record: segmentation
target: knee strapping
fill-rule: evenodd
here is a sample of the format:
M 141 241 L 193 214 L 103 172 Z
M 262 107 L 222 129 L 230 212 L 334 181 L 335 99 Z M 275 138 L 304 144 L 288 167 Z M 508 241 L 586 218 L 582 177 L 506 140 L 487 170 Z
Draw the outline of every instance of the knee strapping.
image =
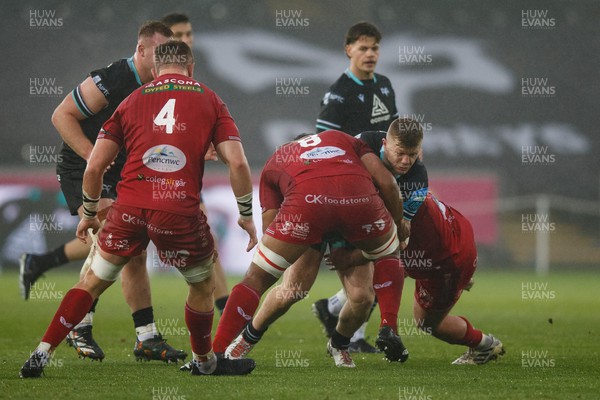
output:
M 207 279 L 211 276 L 213 270 L 214 264 L 214 258 L 212 254 L 211 256 L 206 259 L 202 261 L 197 265 L 193 267 L 183 270 L 179 270 L 179 271 L 188 283 L 196 283 L 201 282 Z
M 110 262 L 103 258 L 99 252 L 96 252 L 93 256 L 90 267 L 96 276 L 102 280 L 114 282 L 118 277 L 124 265 L 116 265 Z
M 281 256 L 269 249 L 261 242 L 260 242 L 257 250 L 254 254 L 252 262 L 265 271 L 273 276 L 278 279 L 285 271 L 291 264 L 285 260 L 285 258 Z
M 367 259 L 371 260 L 375 260 L 388 255 L 395 253 L 399 246 L 399 241 L 397 235 L 395 223 L 392 227 L 393 233 L 389 240 L 388 240 L 381 246 L 374 250 L 368 252 L 362 251 L 363 256 Z

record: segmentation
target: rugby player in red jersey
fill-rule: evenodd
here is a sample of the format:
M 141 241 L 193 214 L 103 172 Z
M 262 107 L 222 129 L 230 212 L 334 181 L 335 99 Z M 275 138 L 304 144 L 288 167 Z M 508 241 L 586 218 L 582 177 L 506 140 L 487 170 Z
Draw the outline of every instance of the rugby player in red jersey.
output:
M 82 215 L 82 199 L 81 186 L 84 172 L 99 131 L 102 126 L 114 112 L 120 103 L 136 89 L 152 80 L 153 52 L 156 46 L 167 41 L 173 32 L 162 23 L 157 21 L 148 21 L 139 28 L 135 53 L 132 57 L 113 62 L 109 66 L 92 71 L 86 79 L 64 98 L 52 115 L 52 123 L 63 139 L 61 159 L 56 168 L 57 177 L 67 204 L 72 215 Z M 131 310 L 137 339 L 133 351 L 136 359 L 155 360 L 174 362 L 185 359 L 187 354 L 170 346 L 157 329 L 154 319 L 149 278 L 146 269 L 139 266 L 146 266 L 146 255 L 141 255 L 131 259 L 123 270 L 121 283 L 125 299 Z M 85 260 L 79 276 L 84 276 L 88 268 L 91 242 L 83 243 L 75 238 L 69 242 L 43 255 L 24 253 L 20 263 L 20 285 L 23 297 L 28 300 L 30 289 L 37 279 L 49 270 L 76 260 Z M 93 318 L 98 300 L 97 298 L 82 321 L 74 327 L 67 337 L 67 343 L 75 349 L 80 357 L 102 361 L 106 355 L 93 336 Z M 101 221 L 117 195 L 116 188 L 121 176 L 121 170 L 126 158 L 125 153 L 121 151 L 103 178 L 103 189 L 99 203 L 99 216 Z
M 396 120 L 406 128 L 400 130 L 401 135 L 391 135 L 378 137 L 381 144 L 381 157 L 388 170 L 396 176 L 406 204 L 405 211 L 405 219 L 410 218 L 410 237 L 407 245 L 400 253 L 400 258 L 408 275 L 416 280 L 415 299 L 413 310 L 414 318 L 421 329 L 448 343 L 467 346 L 467 352 L 452 364 L 483 364 L 504 354 L 503 343 L 492 335 L 487 335 L 474 328 L 465 317 L 449 315 L 450 311 L 461 295 L 463 290 L 469 286 L 477 265 L 477 253 L 471 224 L 460 212 L 438 200 L 427 190 L 427 186 L 412 187 L 408 190 L 403 186 L 407 183 L 401 179 L 415 168 L 425 168 L 419 158 L 423 136 L 422 128 L 417 121 L 408 118 Z M 333 252 L 334 264 L 346 262 L 351 265 L 365 261 L 360 252 L 354 251 L 352 255 L 345 254 L 345 248 Z M 361 134 L 361 139 L 367 139 L 366 135 Z M 426 174 L 421 173 L 426 179 Z
M 192 25 L 187 15 L 180 13 L 171 13 L 160 19 L 166 26 L 170 28 L 173 33 L 173 38 L 185 42 L 191 48 L 193 48 L 193 41 L 194 37 L 193 32 Z M 213 273 L 215 277 L 215 289 L 214 298 L 215 306 L 222 315 L 223 311 L 229 295 L 225 273 L 218 256 L 215 261 Z M 211 144 L 204 160 L 209 160 L 218 161 L 217 152 Z M 207 215 L 207 209 L 201 195 L 200 202 L 200 209 Z M 183 371 L 189 370 L 190 366 L 189 362 L 180 368 Z M 216 236 L 212 235 L 215 242 L 215 249 L 219 247 Z
M 214 351 L 224 351 L 254 315 L 262 294 L 277 281 L 283 272 L 303 256 L 302 263 L 316 271 L 321 254 L 319 250 L 324 237 L 330 234 L 338 234 L 356 246 L 364 257 L 377 263 L 397 254 L 399 244 L 396 223 L 402 220 L 402 205 L 393 177 L 365 143 L 339 131 L 332 130 L 308 136 L 280 147 L 266 163 L 261 176 L 260 190 L 264 234 L 244 279 L 233 288 L 215 336 Z M 338 367 L 355 367 L 347 349 L 351 337 L 366 319 L 373 301 L 372 272 L 369 267 L 358 267 L 339 271 L 343 285 L 347 288 L 348 300 L 346 307 L 342 310 L 337 328 L 326 346 Z M 225 354 L 237 358 L 244 355 L 243 350 Z M 380 190 L 379 195 L 372 179 Z M 250 332 L 255 335 L 263 332 Z M 245 342 L 240 346 L 247 347 Z
M 476 252 L 471 224 L 457 211 L 434 198 L 428 191 L 428 179 L 425 165 L 418 159 L 423 136 L 421 127 L 416 121 L 407 118 L 393 121 L 387 133 L 378 131 L 364 132 L 357 136 L 379 155 L 389 171 L 394 174 L 404 201 L 404 223 L 410 225 L 410 237 L 407 248 L 400 252 L 406 272 L 417 281 L 415 294 L 414 315 L 421 329 L 449 343 L 469 346 L 468 351 L 453 364 L 483 364 L 504 354 L 502 343 L 491 335 L 484 335 L 481 331 L 474 329 L 466 318 L 447 315 L 464 290 L 468 288 L 476 266 Z M 314 282 L 318 269 L 310 270 L 311 266 L 319 263 L 321 254 L 308 252 L 285 273 L 283 283 L 270 291 L 253 319 L 227 350 L 226 355 L 230 354 L 236 357 L 243 357 L 256 345 L 268 327 L 295 303 L 305 297 Z M 360 251 L 352 252 L 343 248 L 332 252 L 335 265 L 342 268 L 359 265 L 366 262 Z M 388 359 L 395 361 L 401 347 L 383 348 Z M 396 296 L 391 289 L 390 293 L 378 293 L 384 300 L 379 305 L 385 305 Z M 384 317 L 382 313 L 382 329 L 396 328 L 390 325 L 384 325 Z M 387 343 L 378 336 L 377 345 Z M 395 285 L 387 285 L 379 283 L 388 289 Z
M 185 319 L 189 331 L 193 356 L 192 375 L 224 374 L 229 375 L 248 374 L 256 364 L 251 360 L 218 359 L 212 350 L 211 335 L 213 312 L 214 279 L 212 273 L 214 254 L 213 241 L 205 216 L 199 209 L 199 197 L 204 169 L 204 157 L 211 142 L 229 169 L 231 185 L 240 209 L 239 225 L 251 236 L 247 252 L 257 243 L 256 232 L 252 218 L 252 185 L 249 168 L 241 143 L 238 130 L 226 106 L 218 96 L 204 85 L 192 79 L 194 62 L 190 48 L 181 41 L 170 41 L 155 48 L 153 74 L 156 79 L 138 89 L 121 103 L 113 115 L 103 126 L 88 162 L 83 179 L 83 217 L 77 229 L 78 238 L 85 241 L 88 236 L 88 227 L 97 232 L 100 226 L 97 214 L 103 174 L 122 148 L 126 149 L 127 157 L 118 186 L 119 195 L 108 214 L 98 239 L 98 251 L 93 255 L 90 268 L 82 280 L 67 292 L 39 345 L 21 369 L 20 377 L 40 377 L 52 353 L 74 325 L 82 319 L 94 300 L 116 280 L 124 264 L 131 258 L 142 253 L 151 239 L 155 244 L 162 262 L 177 268 L 190 286 L 185 309 Z
M 262 335 L 256 332 L 263 332 L 295 303 L 305 297 L 315 280 L 322 254 L 307 251 L 299 261 L 295 263 L 283 277 L 283 283 L 270 291 L 255 317 L 242 333 L 226 351 L 227 356 L 239 357 L 248 353 L 252 345 L 256 344 Z M 385 354 L 386 360 L 405 362 L 409 355 L 398 334 L 397 322 L 404 279 L 404 270 L 399 262 L 397 255 L 391 255 L 378 261 L 374 267 L 370 262 L 364 267 L 372 270 L 372 289 L 378 298 L 381 317 L 379 331 L 376 343 Z M 415 202 L 420 192 L 414 189 L 427 190 L 427 174 L 423 164 L 418 162 L 400 177 L 395 177 L 402 193 L 403 214 L 402 227 L 408 235 L 408 222 L 414 214 L 414 209 L 419 203 Z M 364 132 L 357 136 L 376 154 L 380 156 L 381 160 L 385 165 L 384 146 L 386 136 L 397 137 L 409 135 L 404 125 L 395 120 L 389 127 L 388 132 L 374 131 Z M 338 235 L 329 235 L 324 240 L 333 248 L 351 246 Z M 329 337 L 334 336 L 339 321 L 336 313 L 334 321 L 330 320 Z M 344 300 L 339 310 L 345 305 L 348 290 L 356 291 L 361 290 L 362 286 L 343 288 Z M 391 174 L 382 166 L 384 176 Z M 352 338 L 348 349 L 352 354 Z M 310 199 L 318 203 L 321 199 Z M 358 293 L 351 294 L 356 297 Z M 414 144 L 420 144 L 420 140 Z M 355 263 L 354 268 L 359 266 Z

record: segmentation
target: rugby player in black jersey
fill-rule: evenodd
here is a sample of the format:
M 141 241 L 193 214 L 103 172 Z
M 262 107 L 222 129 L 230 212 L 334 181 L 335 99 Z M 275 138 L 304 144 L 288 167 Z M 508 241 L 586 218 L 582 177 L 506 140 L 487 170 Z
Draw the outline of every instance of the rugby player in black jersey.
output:
M 82 216 L 82 181 L 87 162 L 102 124 L 111 116 L 119 104 L 131 93 L 143 84 L 152 81 L 153 53 L 155 47 L 167 41 L 172 35 L 171 30 L 160 21 L 148 21 L 139 28 L 136 50 L 132 57 L 116 61 L 104 68 L 95 70 L 63 100 L 53 113 L 52 122 L 63 140 L 62 158 L 57 167 L 57 176 L 71 214 Z M 122 271 L 122 286 L 125 298 L 131 309 L 137 336 L 134 352 L 137 359 L 171 361 L 184 360 L 187 354 L 168 345 L 157 330 L 154 319 L 145 255 L 133 258 Z M 45 271 L 72 261 L 85 259 L 91 251 L 89 245 L 75 239 L 43 255 L 25 254 L 21 257 L 20 274 L 20 284 L 23 297 L 27 300 L 32 285 Z M 105 354 L 92 337 L 93 314 L 97 303 L 94 303 L 83 321 L 72 329 L 67 338 L 68 344 L 74 347 L 81 357 L 88 357 L 94 360 L 102 360 Z M 116 196 L 116 187 L 126 156 L 121 151 L 105 175 L 99 209 L 106 211 Z M 82 276 L 89 266 L 87 261 L 81 271 Z
M 349 66 L 323 97 L 320 112 L 316 122 L 316 132 L 332 129 L 343 131 L 353 136 L 365 131 L 387 131 L 391 122 L 398 117 L 394 90 L 389 79 L 385 76 L 375 72 L 378 59 L 382 35 L 376 26 L 368 22 L 359 22 L 349 28 L 345 38 L 345 53 L 349 60 Z M 325 327 L 327 337 L 332 335 L 337 322 L 337 316 L 346 300 L 345 291 L 342 289 L 329 299 L 318 300 L 313 307 L 315 313 Z M 352 338 L 349 349 L 352 352 L 377 352 L 376 348 L 365 340 L 366 321 Z
M 353 135 L 366 131 L 386 131 L 390 124 L 398 115 L 395 100 L 395 94 L 390 81 L 386 76 L 374 72 L 378 60 L 381 34 L 376 26 L 367 22 L 359 22 L 351 27 L 348 31 L 345 38 L 345 53 L 349 60 L 349 66 L 333 85 L 329 89 L 322 99 L 320 112 L 316 124 L 317 132 L 334 129 Z

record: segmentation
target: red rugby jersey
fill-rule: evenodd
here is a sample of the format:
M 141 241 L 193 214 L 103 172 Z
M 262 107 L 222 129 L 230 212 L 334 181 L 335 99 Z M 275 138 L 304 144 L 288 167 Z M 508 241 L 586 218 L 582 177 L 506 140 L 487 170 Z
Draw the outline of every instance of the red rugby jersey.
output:
M 260 200 L 263 211 L 269 209 L 278 209 L 286 195 L 299 183 L 311 179 L 330 176 L 345 175 L 358 175 L 371 179 L 371 176 L 362 163 L 360 159 L 364 154 L 373 152 L 366 143 L 340 131 L 330 130 L 313 135 L 309 135 L 300 140 L 281 145 L 267 161 L 261 175 L 260 186 Z M 315 190 L 319 189 L 319 182 L 314 180 Z
M 127 160 L 121 174 L 122 178 L 117 187 L 118 203 L 146 209 L 162 210 L 182 215 L 193 215 L 197 212 L 204 168 L 204 156 L 211 142 L 215 145 L 228 140 L 240 140 L 239 132 L 225 104 L 214 92 L 201 83 L 185 75 L 166 74 L 139 88 L 121 103 L 112 116 L 103 126 L 97 139 L 109 139 L 126 148 Z

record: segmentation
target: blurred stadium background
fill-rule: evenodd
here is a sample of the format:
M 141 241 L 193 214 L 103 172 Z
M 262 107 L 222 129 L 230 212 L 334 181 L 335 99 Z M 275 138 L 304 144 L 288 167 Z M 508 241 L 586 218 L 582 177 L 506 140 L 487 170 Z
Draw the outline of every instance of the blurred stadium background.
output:
M 3 270 L 15 270 L 21 252 L 44 252 L 72 238 L 77 220 L 68 214 L 54 172 L 61 142 L 49 119 L 56 105 L 92 70 L 134 53 L 137 28 L 145 20 L 158 19 L 173 11 L 188 13 L 195 31 L 196 76 L 224 98 L 242 133 L 244 145 L 256 179 L 267 157 L 275 147 L 301 132 L 313 131 L 322 95 L 348 65 L 342 47 L 345 30 L 360 19 L 376 23 L 384 34 L 377 71 L 389 77 L 396 91 L 399 113 L 420 119 L 425 127 L 424 158 L 429 170 L 432 191 L 469 217 L 474 224 L 483 268 L 519 268 L 544 274 L 550 269 L 597 269 L 600 262 L 600 147 L 598 100 L 600 93 L 599 57 L 600 7 L 593 1 L 531 1 L 517 2 L 477 1 L 360 1 L 283 1 L 209 0 L 192 2 L 102 1 L 9 1 L 0 4 L 6 22 L 1 41 L 6 57 L 2 87 L 0 128 L 6 152 L 0 159 L 0 265 Z M 243 254 L 244 237 L 235 224 L 236 209 L 222 164 L 210 163 L 205 180 L 205 197 L 212 227 L 221 239 L 220 255 L 229 274 L 241 274 L 247 267 L 250 255 Z

